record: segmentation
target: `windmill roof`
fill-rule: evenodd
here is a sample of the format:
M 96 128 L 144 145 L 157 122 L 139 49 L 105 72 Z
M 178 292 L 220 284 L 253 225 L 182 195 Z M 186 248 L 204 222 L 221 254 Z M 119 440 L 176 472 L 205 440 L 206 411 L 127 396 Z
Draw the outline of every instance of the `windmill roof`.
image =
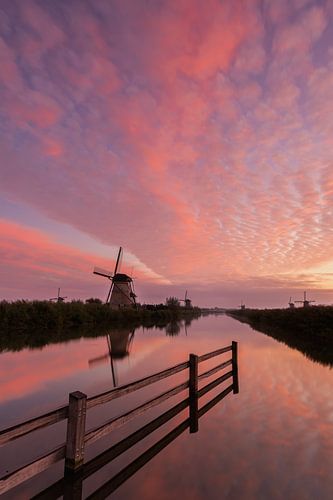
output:
M 117 273 L 113 278 L 113 281 L 118 282 L 132 282 L 132 278 L 129 276 L 125 274 L 121 273 Z

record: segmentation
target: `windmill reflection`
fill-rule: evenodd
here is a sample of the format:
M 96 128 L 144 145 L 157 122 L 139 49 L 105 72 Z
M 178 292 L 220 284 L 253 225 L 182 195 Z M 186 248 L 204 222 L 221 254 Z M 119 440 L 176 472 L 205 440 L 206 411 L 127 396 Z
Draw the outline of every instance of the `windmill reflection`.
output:
M 187 329 L 190 325 L 191 327 L 192 320 L 193 322 L 193 318 L 187 318 L 184 320 L 184 324 L 185 334 L 187 337 Z
M 89 367 L 93 368 L 96 365 L 102 363 L 109 362 L 112 376 L 113 386 L 116 387 L 118 386 L 118 377 L 116 368 L 116 364 L 117 360 L 121 360 L 129 356 L 134 337 L 135 329 L 123 328 L 118 328 L 110 331 L 106 336 L 108 352 L 100 356 L 93 358 L 89 360 Z
M 117 370 L 116 366 L 117 362 L 129 356 L 134 338 L 135 328 L 124 327 L 126 328 L 117 328 L 110 330 L 106 337 L 108 351 L 106 353 L 94 358 L 88 360 L 89 367 L 94 368 L 96 365 L 109 362 L 110 366 L 113 384 L 114 388 L 119 385 Z M 159 327 L 164 329 L 167 336 L 178 336 L 183 328 L 187 337 L 188 333 L 188 329 L 194 319 L 190 317 L 183 320 L 174 320 Z M 150 329 L 145 326 L 142 330 Z

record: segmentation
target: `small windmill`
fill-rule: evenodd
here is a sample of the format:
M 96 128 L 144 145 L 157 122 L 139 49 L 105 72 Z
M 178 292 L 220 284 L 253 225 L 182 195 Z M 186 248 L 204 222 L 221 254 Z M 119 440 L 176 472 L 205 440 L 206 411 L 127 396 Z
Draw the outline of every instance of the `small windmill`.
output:
M 288 304 L 290 309 L 294 309 L 295 308 L 295 304 L 296 303 L 292 302 L 292 297 L 290 297 L 289 302 Z
M 304 298 L 303 300 L 295 301 L 295 303 L 302 303 L 304 308 L 307 307 L 309 307 L 311 303 L 315 302 L 315 300 L 307 300 L 306 293 L 306 291 L 304 291 Z
M 52 301 L 56 301 L 57 303 L 64 302 L 64 300 L 68 297 L 66 296 L 60 296 L 60 288 L 58 288 L 58 293 L 57 297 L 51 298 L 48 300 Z
M 239 307 L 241 310 L 245 310 L 246 307 L 244 303 L 243 305 L 243 301 L 241 299 L 241 305 L 240 303 Z
M 187 292 L 188 294 L 187 290 L 186 290 L 184 299 L 179 299 L 180 302 L 184 302 L 184 307 L 187 309 L 192 309 L 192 303 L 191 299 L 187 298 Z
M 93 273 L 107 278 L 112 282 L 105 303 L 110 304 L 111 308 L 116 309 L 124 307 L 136 307 L 136 295 L 133 286 L 133 280 L 130 276 L 118 272 L 122 255 L 122 248 L 120 246 L 113 274 L 110 272 L 97 267 L 95 267 Z

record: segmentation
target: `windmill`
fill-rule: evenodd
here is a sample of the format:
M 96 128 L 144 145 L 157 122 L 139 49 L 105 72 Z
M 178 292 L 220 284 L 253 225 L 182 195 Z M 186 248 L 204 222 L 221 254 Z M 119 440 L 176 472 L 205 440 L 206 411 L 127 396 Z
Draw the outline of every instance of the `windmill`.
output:
M 66 296 L 60 296 L 60 288 L 58 288 L 58 293 L 57 297 L 51 298 L 48 300 L 52 301 L 56 301 L 57 303 L 64 302 L 64 300 L 68 297 Z
M 292 297 L 290 297 L 289 301 L 288 305 L 289 303 L 289 308 L 292 309 L 296 308 L 295 307 L 295 303 L 293 302 L 292 301 Z
M 184 302 L 184 307 L 187 309 L 192 309 L 192 303 L 191 299 L 187 298 L 187 292 L 188 294 L 187 290 L 186 290 L 184 299 L 179 299 L 180 302 Z
M 310 302 L 311 303 L 315 302 L 315 300 L 307 300 L 306 295 L 306 291 L 304 291 L 304 298 L 303 300 L 295 301 L 295 303 L 302 303 L 304 308 L 310 306 Z
M 118 272 L 122 255 L 122 248 L 120 246 L 113 274 L 110 272 L 97 267 L 95 267 L 93 273 L 107 278 L 112 282 L 106 299 L 106 304 L 110 304 L 112 309 L 118 309 L 124 307 L 136 307 L 136 295 L 133 286 L 133 280 L 130 276 Z
M 239 307 L 241 310 L 245 310 L 246 307 L 244 303 L 243 305 L 243 301 L 241 299 L 241 305 L 240 303 Z

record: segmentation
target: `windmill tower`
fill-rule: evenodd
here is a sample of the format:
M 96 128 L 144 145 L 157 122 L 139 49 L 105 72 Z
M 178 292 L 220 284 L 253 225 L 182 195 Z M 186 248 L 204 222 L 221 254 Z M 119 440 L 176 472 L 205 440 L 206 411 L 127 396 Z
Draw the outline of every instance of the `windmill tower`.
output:
M 290 297 L 289 302 L 288 304 L 290 309 L 294 309 L 295 307 L 294 301 L 293 303 L 292 301 L 292 297 Z
M 52 298 L 48 299 L 51 301 L 56 301 L 58 303 L 64 302 L 64 300 L 68 297 L 66 296 L 60 296 L 60 288 L 58 288 L 58 293 L 57 297 Z
M 245 304 L 244 305 L 242 299 L 241 302 L 240 306 L 239 306 L 241 310 L 245 310 L 246 307 Z
M 125 307 L 136 307 L 136 294 L 134 293 L 133 280 L 130 276 L 118 272 L 122 255 L 122 248 L 120 246 L 113 275 L 111 272 L 95 267 L 93 273 L 107 278 L 112 282 L 106 299 L 106 304 L 110 304 L 111 309 L 119 309 Z
M 302 303 L 304 308 L 306 307 L 310 307 L 310 304 L 316 301 L 314 300 L 307 300 L 306 293 L 306 291 L 304 291 L 304 298 L 303 300 L 295 301 L 295 303 Z
M 184 307 L 187 309 L 191 309 L 193 308 L 191 299 L 187 298 L 187 292 L 188 294 L 187 289 L 185 295 L 184 299 L 180 299 L 180 302 L 184 302 Z

